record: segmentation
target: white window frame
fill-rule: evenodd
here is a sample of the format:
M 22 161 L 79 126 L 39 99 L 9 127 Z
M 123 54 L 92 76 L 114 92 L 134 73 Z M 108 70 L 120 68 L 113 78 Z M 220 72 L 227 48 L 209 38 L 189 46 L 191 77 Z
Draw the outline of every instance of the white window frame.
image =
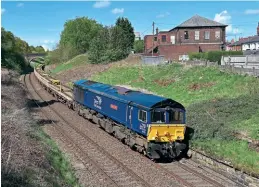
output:
M 147 112 L 143 110 L 139 109 L 138 112 L 138 120 L 142 122 L 147 123 Z M 141 118 L 140 120 L 140 112 L 141 112 L 145 113 L 146 119 L 144 122 Z
M 220 33 L 221 35 L 220 31 L 215 31 L 215 39 L 220 39 Z M 218 37 L 217 38 L 217 36 L 218 36 Z
M 199 38 L 200 34 L 200 31 L 195 31 L 195 40 L 199 40 L 200 36 Z
M 211 39 L 210 38 L 210 31 L 205 31 L 204 35 L 204 39 L 207 40 Z M 206 38 L 206 33 L 208 33 L 208 38 Z

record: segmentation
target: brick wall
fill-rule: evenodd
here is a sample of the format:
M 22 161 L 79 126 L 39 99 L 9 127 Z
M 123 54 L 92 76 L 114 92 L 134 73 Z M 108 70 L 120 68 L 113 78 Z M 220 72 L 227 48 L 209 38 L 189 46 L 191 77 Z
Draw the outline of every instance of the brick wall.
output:
M 158 46 L 158 48 L 160 55 L 165 55 L 165 58 L 170 59 L 178 60 L 179 59 L 179 55 L 182 55 L 187 54 L 191 52 L 199 52 L 199 46 L 201 47 L 202 51 L 210 51 L 221 50 L 221 45 L 226 42 L 225 41 L 225 28 L 223 27 L 212 27 L 208 28 L 176 28 L 173 30 L 169 32 L 160 32 L 154 37 L 157 37 L 157 41 L 154 41 L 154 46 Z M 147 35 L 144 40 L 145 46 L 145 51 L 147 54 L 147 49 L 151 49 L 152 47 L 152 42 L 153 36 L 151 35 Z M 184 31 L 188 31 L 189 38 L 188 39 L 184 39 Z M 199 31 L 199 40 L 195 40 L 195 31 Z M 209 39 L 205 39 L 205 31 L 209 31 L 210 34 Z M 175 36 L 175 44 L 172 44 L 171 37 L 171 36 Z M 220 35 L 219 38 L 216 38 L 216 31 L 220 31 Z M 166 40 L 162 41 L 162 36 L 166 36 Z
M 225 29 L 223 28 L 218 27 L 214 28 L 186 28 L 188 29 L 180 28 L 179 29 L 177 28 L 175 29 L 170 32 L 164 33 L 158 33 L 158 43 L 159 45 L 163 45 L 172 44 L 171 41 L 171 36 L 175 36 L 175 44 L 194 43 L 225 43 Z M 205 31 L 209 31 L 210 35 L 209 39 L 205 39 Z M 197 40 L 195 40 L 195 31 L 199 31 L 199 39 Z M 184 32 L 187 31 L 189 36 L 189 39 L 185 39 L 184 36 Z M 220 37 L 218 38 L 216 38 L 216 31 L 220 31 Z M 162 42 L 162 35 L 165 35 L 166 37 L 166 41 L 164 42 Z
M 187 55 L 191 52 L 199 52 L 199 46 L 200 46 L 203 52 L 210 51 L 214 51 L 221 50 L 221 45 L 213 44 L 183 44 L 181 45 L 160 45 L 158 49 L 159 49 L 159 51 L 160 55 L 164 55 L 165 57 L 165 59 L 178 60 L 179 60 L 179 55 Z
M 144 38 L 144 40 L 145 52 L 150 49 L 152 49 L 152 47 L 153 43 L 152 45 L 153 36 L 151 35 L 146 35 Z M 157 41 L 154 41 L 154 46 L 155 46 L 159 43 Z

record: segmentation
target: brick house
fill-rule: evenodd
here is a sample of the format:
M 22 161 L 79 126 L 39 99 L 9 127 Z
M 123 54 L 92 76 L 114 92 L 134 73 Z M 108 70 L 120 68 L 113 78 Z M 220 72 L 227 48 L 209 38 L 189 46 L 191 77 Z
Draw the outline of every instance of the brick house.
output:
M 228 50 L 233 51 L 240 51 L 255 50 L 259 50 L 259 23 L 258 21 L 257 31 L 257 35 L 253 36 L 251 36 L 243 38 L 244 37 L 240 38 L 239 39 L 239 40 L 228 45 Z
M 191 52 L 196 52 L 203 51 L 201 52 L 216 50 L 223 50 L 225 43 L 226 29 L 227 25 L 222 24 L 197 15 L 195 15 L 181 24 L 172 29 L 168 31 L 158 32 L 158 28 L 155 35 L 146 35 L 144 38 L 145 49 L 145 53 L 151 53 L 153 48 L 155 53 L 159 53 L 160 55 L 164 55 L 166 59 L 177 60 L 183 55 L 187 55 Z M 154 37 L 154 48 L 152 43 Z

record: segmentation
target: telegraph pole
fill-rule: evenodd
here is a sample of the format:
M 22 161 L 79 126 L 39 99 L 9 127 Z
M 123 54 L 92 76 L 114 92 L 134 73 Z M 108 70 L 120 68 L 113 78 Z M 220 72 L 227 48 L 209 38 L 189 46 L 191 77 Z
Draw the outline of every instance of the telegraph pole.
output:
M 155 23 L 154 22 L 152 23 L 153 29 L 152 33 L 153 33 L 152 46 L 152 56 L 153 58 L 154 45 L 154 29 Z

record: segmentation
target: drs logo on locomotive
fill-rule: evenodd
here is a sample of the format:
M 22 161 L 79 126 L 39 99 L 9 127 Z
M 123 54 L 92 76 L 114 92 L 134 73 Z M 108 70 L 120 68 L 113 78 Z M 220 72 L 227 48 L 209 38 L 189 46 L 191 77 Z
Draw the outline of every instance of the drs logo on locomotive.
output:
M 147 124 L 141 123 L 139 127 L 140 130 L 144 133 L 146 133 L 146 125 Z
M 101 106 L 102 102 L 102 98 L 100 96 L 96 96 L 96 98 L 94 100 L 94 107 L 95 107 L 101 110 L 103 108 Z

